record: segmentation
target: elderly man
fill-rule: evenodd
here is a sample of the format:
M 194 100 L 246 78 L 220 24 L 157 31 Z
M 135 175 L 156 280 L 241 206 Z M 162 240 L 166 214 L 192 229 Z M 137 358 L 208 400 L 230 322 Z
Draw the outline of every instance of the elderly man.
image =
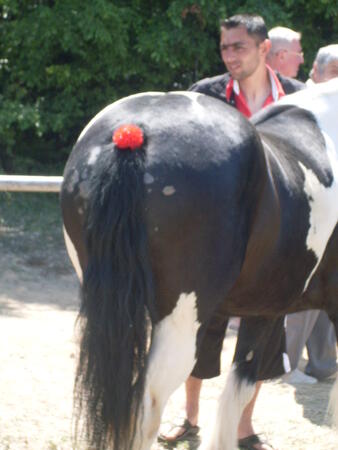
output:
M 299 70 L 299 66 L 304 63 L 304 59 L 301 44 L 301 33 L 300 33 L 288 28 L 278 26 L 278 27 L 273 28 L 269 31 L 268 35 L 271 42 L 271 48 L 267 58 L 267 62 L 274 70 L 287 77 L 295 78 L 297 75 Z
M 319 49 L 315 58 L 312 69 L 310 73 L 310 79 L 315 83 L 324 82 L 333 78 L 338 77 L 338 44 L 333 44 L 326 46 Z

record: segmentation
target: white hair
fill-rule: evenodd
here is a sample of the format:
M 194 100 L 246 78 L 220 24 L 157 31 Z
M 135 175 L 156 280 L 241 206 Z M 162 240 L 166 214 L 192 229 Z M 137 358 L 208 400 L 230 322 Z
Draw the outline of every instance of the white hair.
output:
M 271 29 L 268 33 L 269 38 L 271 42 L 271 48 L 270 53 L 275 53 L 284 48 L 288 48 L 293 41 L 300 41 L 301 37 L 301 33 L 285 27 L 278 26 Z
M 322 74 L 324 71 L 326 66 L 330 63 L 334 61 L 338 61 L 338 44 L 332 44 L 320 48 L 318 51 L 314 61 L 318 64 L 317 65 L 318 72 Z

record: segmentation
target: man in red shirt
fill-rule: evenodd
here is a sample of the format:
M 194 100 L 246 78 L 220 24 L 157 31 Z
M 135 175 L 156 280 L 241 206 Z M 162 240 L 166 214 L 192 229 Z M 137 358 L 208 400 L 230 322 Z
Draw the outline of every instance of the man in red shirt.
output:
M 266 27 L 262 17 L 249 15 L 237 15 L 221 22 L 220 50 L 222 59 L 229 73 L 202 80 L 193 85 L 190 90 L 206 94 L 219 99 L 235 107 L 247 117 L 287 94 L 303 88 L 303 84 L 295 80 L 282 77 L 276 74 L 266 63 L 266 58 L 271 46 Z M 220 359 L 228 318 L 218 312 L 212 319 L 203 339 L 197 361 L 192 373 L 186 382 L 186 419 L 181 427 L 175 427 L 169 434 L 160 436 L 159 440 L 171 443 L 187 439 L 198 433 L 198 428 L 199 397 L 203 379 L 218 376 L 220 372 Z M 254 397 L 244 410 L 238 426 L 238 444 L 240 449 L 272 450 L 272 446 L 263 442 L 255 433 L 252 422 L 252 417 L 255 403 L 262 381 L 258 381 Z M 285 365 L 285 338 L 284 321 L 282 317 L 276 330 L 276 337 L 271 344 L 274 348 L 278 347 L 279 355 L 272 363 L 267 354 L 267 361 L 263 361 L 261 371 L 259 375 L 261 380 L 272 378 L 280 375 L 289 370 Z

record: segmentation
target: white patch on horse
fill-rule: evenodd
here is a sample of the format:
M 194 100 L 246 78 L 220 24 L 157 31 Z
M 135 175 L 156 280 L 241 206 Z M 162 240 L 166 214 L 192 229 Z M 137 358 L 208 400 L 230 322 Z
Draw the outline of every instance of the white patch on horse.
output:
M 318 180 L 312 172 L 301 166 L 305 176 L 305 182 L 304 189 L 308 197 L 311 210 L 310 213 L 310 227 L 306 243 L 308 248 L 313 250 L 318 259 L 317 263 L 305 283 L 304 292 L 320 262 L 326 247 L 328 241 L 337 223 L 338 217 L 338 204 L 337 200 L 338 188 L 338 133 L 336 113 L 338 109 L 338 77 L 327 82 L 315 84 L 308 88 L 287 96 L 280 100 L 280 104 L 291 104 L 307 110 L 311 112 L 315 118 L 325 140 L 327 153 L 330 163 L 333 175 L 333 182 L 331 186 L 327 188 L 320 184 Z
M 283 353 L 283 366 L 285 373 L 289 373 L 291 370 L 290 360 L 288 355 L 287 353 Z
M 87 164 L 90 165 L 94 165 L 101 151 L 101 148 L 99 147 L 95 147 L 90 151 L 90 155 Z
M 156 325 L 150 350 L 148 368 L 146 378 L 143 411 L 138 427 L 135 449 L 148 450 L 156 436 L 160 423 L 162 412 L 169 397 L 172 393 L 189 375 L 196 360 L 196 338 L 200 324 L 197 317 L 197 300 L 195 292 L 188 294 L 182 292 L 173 311 Z
M 143 92 L 145 93 L 140 93 L 131 95 L 127 97 L 122 98 L 111 104 L 106 107 L 102 110 L 95 116 L 90 121 L 85 127 L 82 131 L 77 140 L 77 143 L 82 139 L 90 128 L 103 116 L 118 105 L 132 98 L 135 98 L 143 96 L 166 95 L 162 92 Z M 113 129 L 112 132 L 113 134 Z
M 304 286 L 304 291 L 306 290 L 312 277 L 321 261 L 323 255 L 327 244 L 337 223 L 338 217 L 338 184 L 336 176 L 330 187 L 326 187 L 320 183 L 318 179 L 313 172 L 300 163 L 299 164 L 305 176 L 304 185 L 304 191 L 308 199 L 310 208 L 310 213 L 309 217 L 310 225 L 307 236 L 306 243 L 308 250 L 312 250 L 315 254 L 317 258 L 317 262 L 307 279 Z
M 63 225 L 63 230 L 66 247 L 68 254 L 80 281 L 82 284 L 83 275 L 78 256 L 77 252 L 69 236 L 66 231 L 65 227 Z
M 162 191 L 162 192 L 165 196 L 169 196 L 173 195 L 176 191 L 174 187 L 175 186 L 166 186 Z
M 144 183 L 148 185 L 148 184 L 152 184 L 154 182 L 154 178 L 150 173 L 146 172 L 144 175 Z
M 218 408 L 215 419 L 211 422 L 213 430 L 205 435 L 208 437 L 205 443 L 203 442 L 199 450 L 233 450 L 237 448 L 237 431 L 240 418 L 245 407 L 252 399 L 255 392 L 255 383 L 250 383 L 246 380 L 239 380 L 235 369 L 237 365 L 233 364 L 227 379 L 225 387 L 219 399 Z
M 189 91 L 173 91 L 168 93 L 171 94 L 179 95 L 187 98 L 191 101 L 191 105 L 196 116 L 200 118 L 205 121 L 208 120 L 208 115 L 206 114 L 206 110 L 198 101 L 199 97 L 203 96 L 203 94 L 197 92 Z
M 251 361 L 253 359 L 254 353 L 252 350 L 248 352 L 245 358 L 247 362 L 248 361 Z

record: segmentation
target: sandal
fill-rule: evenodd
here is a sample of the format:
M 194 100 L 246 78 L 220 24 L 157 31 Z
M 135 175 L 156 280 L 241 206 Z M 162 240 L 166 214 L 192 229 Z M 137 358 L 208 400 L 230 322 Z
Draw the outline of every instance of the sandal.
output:
M 273 449 L 273 447 L 266 440 L 262 440 L 256 433 L 245 438 L 239 439 L 238 440 L 238 449 L 241 450 L 257 450 L 256 446 L 254 445 L 260 444 L 264 445 L 263 444 L 267 445 Z
M 173 438 L 170 438 L 163 434 L 159 435 L 157 441 L 163 443 L 172 444 L 183 441 L 193 438 L 197 438 L 200 428 L 198 425 L 194 426 L 190 423 L 188 419 L 185 419 L 183 424 L 181 425 L 176 425 L 172 427 L 172 429 L 177 428 L 183 428 L 185 431 L 177 436 Z

